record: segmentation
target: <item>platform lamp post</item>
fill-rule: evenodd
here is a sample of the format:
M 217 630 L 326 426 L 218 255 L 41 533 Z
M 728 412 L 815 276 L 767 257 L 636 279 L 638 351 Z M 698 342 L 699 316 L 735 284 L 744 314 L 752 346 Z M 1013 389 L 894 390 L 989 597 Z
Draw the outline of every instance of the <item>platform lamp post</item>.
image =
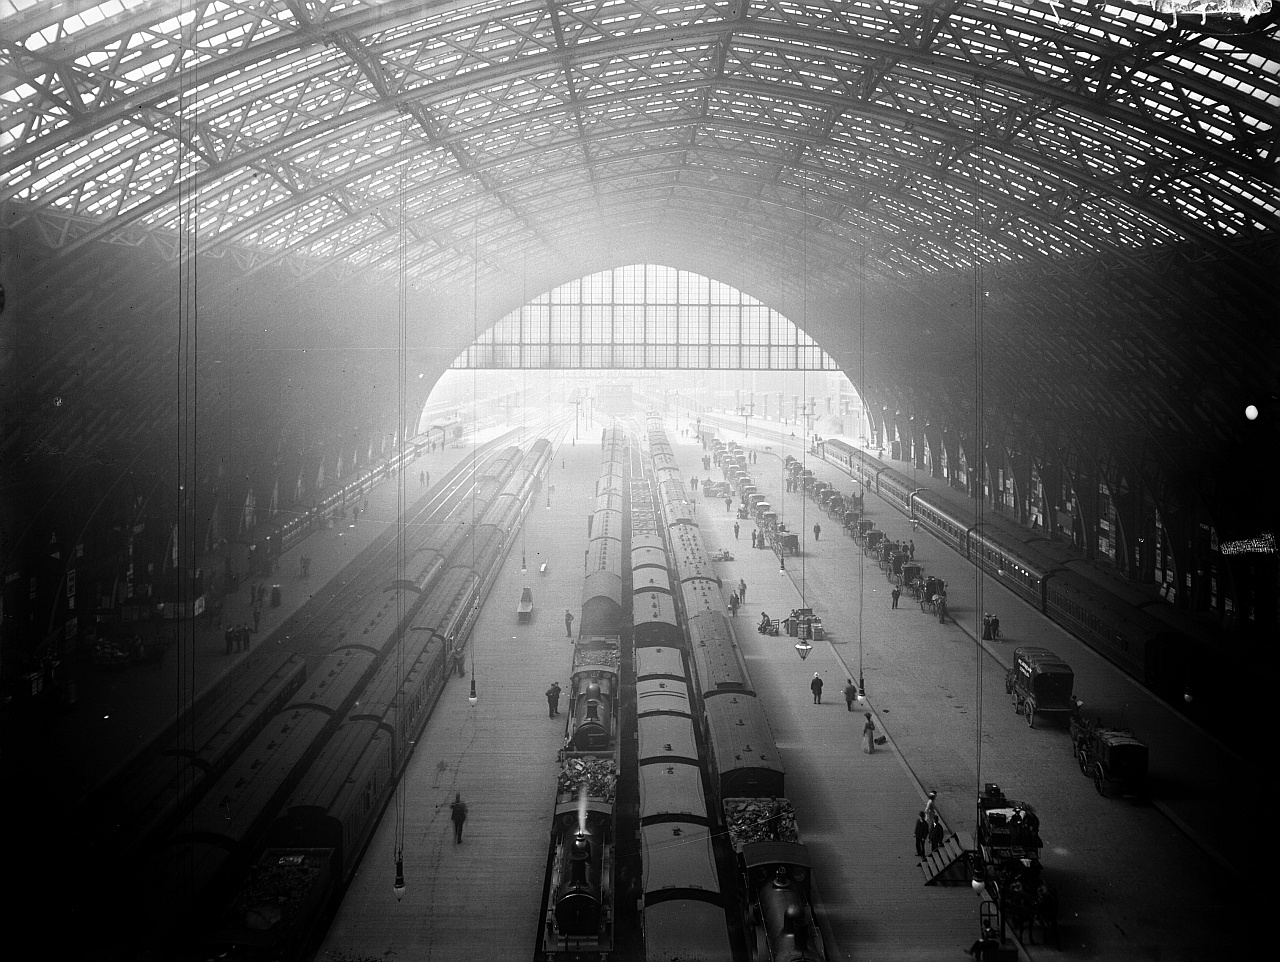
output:
M 469 706 L 474 707 L 478 702 L 478 695 L 476 682 L 475 659 L 475 652 L 476 644 L 474 632 L 469 646 L 471 667 L 470 691 L 468 697 Z M 479 613 L 480 605 L 480 600 L 478 596 L 473 599 L 471 621 L 473 626 Z
M 806 659 L 814 647 L 808 643 L 807 639 L 802 639 L 794 646 L 802 661 Z

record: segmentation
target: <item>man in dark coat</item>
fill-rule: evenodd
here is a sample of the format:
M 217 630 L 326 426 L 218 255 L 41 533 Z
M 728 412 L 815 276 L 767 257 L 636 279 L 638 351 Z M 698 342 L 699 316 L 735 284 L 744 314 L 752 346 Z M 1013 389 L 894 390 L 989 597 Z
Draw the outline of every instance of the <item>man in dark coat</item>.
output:
M 567 636 L 571 638 L 573 637 L 572 626 L 574 617 L 570 611 L 566 609 L 565 616 L 565 621 Z
M 857 686 L 853 683 L 851 678 L 849 678 L 843 692 L 848 710 L 853 712 L 853 704 L 857 696 L 858 692 Z
M 929 829 L 928 838 L 931 847 L 930 851 L 935 852 L 939 849 L 943 842 L 944 834 L 941 822 L 935 821 Z
M 820 540 L 821 524 L 815 523 L 813 530 L 815 541 Z
M 813 704 L 821 704 L 821 700 L 823 685 L 823 681 L 818 672 L 815 672 L 810 685 L 814 700 Z
M 558 706 L 561 690 L 557 682 L 553 681 L 545 694 L 549 705 L 549 717 L 556 717 L 558 714 Z
M 901 588 L 895 585 L 891 592 L 892 608 L 897 609 L 901 592 Z
M 923 811 L 919 813 L 919 815 L 914 831 L 916 854 L 918 858 L 925 858 L 925 842 L 929 835 L 930 828 Z
M 461 801 L 460 793 L 456 793 L 454 802 L 450 804 L 451 816 L 455 831 L 455 844 L 461 843 L 463 827 L 467 817 L 467 805 Z

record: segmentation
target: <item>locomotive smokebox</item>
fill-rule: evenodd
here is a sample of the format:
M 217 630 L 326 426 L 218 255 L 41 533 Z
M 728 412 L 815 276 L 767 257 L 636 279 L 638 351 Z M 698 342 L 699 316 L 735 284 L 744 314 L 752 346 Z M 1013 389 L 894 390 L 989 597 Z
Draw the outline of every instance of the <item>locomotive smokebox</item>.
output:
M 589 835 L 580 832 L 568 846 L 568 866 L 567 877 L 561 886 L 556 901 L 556 926 L 562 936 L 588 937 L 596 935 L 600 925 L 601 913 L 598 854 Z

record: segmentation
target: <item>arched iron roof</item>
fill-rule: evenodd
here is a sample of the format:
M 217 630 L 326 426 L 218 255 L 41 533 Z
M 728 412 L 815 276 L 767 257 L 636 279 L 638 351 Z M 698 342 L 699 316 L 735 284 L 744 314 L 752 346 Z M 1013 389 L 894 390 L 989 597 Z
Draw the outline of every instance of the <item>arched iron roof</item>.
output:
M 248 271 L 286 260 L 302 269 L 391 274 L 397 264 L 399 177 L 405 173 L 413 277 L 443 293 L 473 279 L 476 256 L 485 282 L 511 274 L 514 263 L 568 277 L 586 249 L 661 226 L 685 244 L 735 244 L 724 256 L 758 274 L 793 265 L 796 234 L 809 236 L 811 285 L 845 288 L 854 265 L 894 282 L 967 266 L 975 256 L 1004 265 L 1083 256 L 1129 258 L 1180 243 L 1217 256 L 1276 234 L 1278 206 L 1274 145 L 1280 81 L 1271 5 L 1242 3 L 1250 17 L 1172 17 L 1143 3 L 874 0 L 818 3 L 601 0 L 505 2 L 216 2 L 0 0 L 2 185 L 9 224 L 38 219 L 53 244 L 68 254 L 99 239 L 132 243 L 177 234 L 181 204 L 198 212 L 198 250 L 207 254 L 234 252 Z

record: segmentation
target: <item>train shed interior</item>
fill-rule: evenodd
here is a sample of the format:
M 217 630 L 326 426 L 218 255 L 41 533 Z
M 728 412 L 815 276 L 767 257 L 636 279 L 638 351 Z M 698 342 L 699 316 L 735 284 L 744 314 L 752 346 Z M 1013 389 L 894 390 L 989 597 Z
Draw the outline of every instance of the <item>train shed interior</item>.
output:
M 796 431 L 800 457 L 824 434 L 848 437 L 921 490 L 952 499 L 968 527 L 1030 542 L 1055 570 L 1091 570 L 1133 608 L 1172 625 L 1121 670 L 1245 760 L 1262 750 L 1280 632 L 1277 477 L 1280 460 L 1280 185 L 1275 157 L 1280 108 L 1280 12 L 1270 0 L 1047 2 L 1034 0 L 493 0 L 346 2 L 342 0 L 0 0 L 0 620 L 0 762 L 7 835 L 30 882 L 28 909 L 76 885 L 76 852 L 64 825 L 88 786 L 43 753 L 82 693 L 104 638 L 136 639 L 135 659 L 176 647 L 175 715 L 212 681 L 195 668 L 214 612 L 228 612 L 232 578 L 264 572 L 306 535 L 373 495 L 398 522 L 409 508 L 374 486 L 399 471 L 426 495 L 498 421 L 545 419 L 560 444 L 634 403 L 701 428 Z M 266 632 L 285 624 L 292 600 L 269 599 Z M 319 558 L 316 578 L 345 579 L 339 553 Z

